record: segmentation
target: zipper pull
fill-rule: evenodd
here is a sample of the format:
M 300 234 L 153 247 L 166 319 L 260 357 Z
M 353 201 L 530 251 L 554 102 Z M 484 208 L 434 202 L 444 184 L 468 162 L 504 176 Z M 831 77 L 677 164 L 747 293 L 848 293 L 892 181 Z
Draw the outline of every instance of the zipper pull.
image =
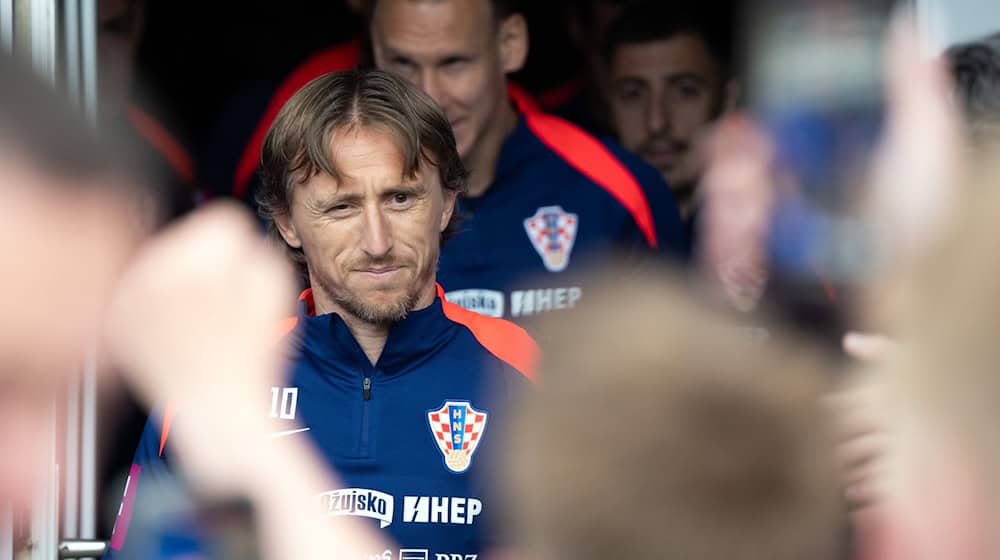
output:
M 371 400 L 371 385 L 372 385 L 370 377 L 366 376 L 363 380 L 363 397 L 365 401 Z

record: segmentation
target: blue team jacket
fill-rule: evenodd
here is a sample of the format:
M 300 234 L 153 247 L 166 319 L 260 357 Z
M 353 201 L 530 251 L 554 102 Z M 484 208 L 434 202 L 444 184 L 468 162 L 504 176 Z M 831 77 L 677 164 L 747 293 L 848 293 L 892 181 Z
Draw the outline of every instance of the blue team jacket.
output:
M 366 517 L 395 543 L 391 558 L 464 558 L 477 555 L 490 544 L 488 525 L 495 508 L 484 494 L 483 474 L 497 445 L 506 402 L 530 383 L 538 350 L 531 338 L 514 324 L 476 314 L 443 300 L 440 295 L 430 307 L 413 312 L 392 327 L 381 357 L 373 366 L 337 314 L 313 315 L 307 290 L 292 332 L 296 357 L 288 384 L 271 388 L 272 408 L 264 413 L 288 423 L 271 437 L 309 437 L 341 478 L 343 487 L 327 489 L 316 497 L 327 514 Z M 152 420 L 142 436 L 113 535 L 110 557 L 127 546 L 128 527 L 138 495 L 161 483 L 169 461 L 165 432 Z M 132 558 L 134 553 L 119 552 L 119 557 Z M 382 550 L 371 552 L 381 558 L 387 557 Z M 157 553 L 164 557 L 162 538 Z M 141 553 L 150 558 L 148 545 Z
M 580 271 L 597 262 L 608 262 L 613 255 L 638 265 L 665 255 L 685 257 L 689 247 L 674 197 L 658 172 L 611 140 L 598 140 L 572 124 L 557 117 L 529 110 L 522 114 L 513 133 L 503 142 L 493 183 L 481 197 L 463 199 L 459 205 L 464 217 L 456 235 L 443 246 L 438 277 L 449 301 L 490 316 L 507 318 L 518 322 L 541 313 L 575 307 L 585 295 L 587 287 L 579 281 Z

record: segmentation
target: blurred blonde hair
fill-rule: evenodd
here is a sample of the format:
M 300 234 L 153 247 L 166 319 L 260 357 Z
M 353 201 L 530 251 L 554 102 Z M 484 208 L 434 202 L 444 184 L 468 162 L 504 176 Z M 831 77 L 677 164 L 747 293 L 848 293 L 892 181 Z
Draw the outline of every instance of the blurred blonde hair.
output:
M 844 525 L 831 444 L 817 401 L 825 387 L 825 365 L 807 349 L 773 339 L 765 345 L 729 317 L 710 311 L 688 290 L 657 275 L 654 279 L 623 281 L 607 278 L 602 288 L 588 292 L 588 306 L 546 337 L 540 392 L 526 395 L 508 431 L 509 488 L 518 536 L 536 559 L 671 558 L 690 560 L 826 560 L 840 557 Z

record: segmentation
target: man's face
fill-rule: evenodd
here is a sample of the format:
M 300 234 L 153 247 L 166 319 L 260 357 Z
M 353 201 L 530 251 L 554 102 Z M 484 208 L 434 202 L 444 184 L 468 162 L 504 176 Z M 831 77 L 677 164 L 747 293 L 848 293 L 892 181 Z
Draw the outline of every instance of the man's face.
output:
M 618 134 L 625 147 L 638 153 L 649 163 L 659 170 L 674 190 L 690 190 L 697 182 L 703 170 L 704 158 L 701 144 L 709 124 L 730 104 L 728 87 L 701 37 L 684 32 L 669 39 L 640 43 L 628 43 L 618 46 L 611 59 L 609 100 Z
M 371 32 L 375 62 L 379 68 L 397 73 L 429 94 L 443 109 L 452 126 L 460 155 L 465 159 L 474 154 L 507 100 L 505 74 L 519 68 L 520 63 L 508 56 L 500 44 L 499 29 L 488 0 L 445 0 L 441 1 L 379 0 L 373 16 Z
M 340 182 L 321 172 L 295 188 L 288 214 L 278 218 L 278 227 L 287 243 L 304 251 L 318 309 L 323 311 L 340 310 L 371 324 L 391 323 L 404 318 L 407 312 L 430 304 L 435 294 L 434 283 L 440 236 L 451 216 L 456 194 L 443 191 L 436 166 L 424 161 L 415 177 L 405 177 L 403 156 L 391 137 L 377 129 L 357 127 L 335 132 L 332 143 L 333 161 L 342 175 Z M 333 309 L 322 309 L 322 304 L 332 304 Z

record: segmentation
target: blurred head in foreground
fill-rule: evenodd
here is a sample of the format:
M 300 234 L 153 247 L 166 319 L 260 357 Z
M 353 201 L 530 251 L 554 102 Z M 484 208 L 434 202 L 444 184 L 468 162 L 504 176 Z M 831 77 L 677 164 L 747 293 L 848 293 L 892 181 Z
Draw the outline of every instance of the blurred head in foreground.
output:
M 110 153 L 61 97 L 7 55 L 0 55 L 0 194 L 4 207 L 4 218 L 0 224 L 0 307 L 5 313 L 0 329 L 0 502 L 5 497 L 24 498 L 35 473 L 42 471 L 35 459 L 43 438 L 49 404 L 68 373 L 79 367 L 86 348 L 95 338 L 100 314 L 115 279 L 137 237 L 135 202 L 124 196 L 127 183 L 115 170 Z
M 572 325 L 551 336 L 542 371 L 542 391 L 527 396 L 509 434 L 515 525 L 531 559 L 632 558 L 814 560 L 842 558 L 844 518 L 826 428 L 817 401 L 824 387 L 822 366 L 809 352 L 773 343 L 762 344 L 729 320 L 696 304 L 690 292 L 666 285 L 658 282 L 609 285 Z

